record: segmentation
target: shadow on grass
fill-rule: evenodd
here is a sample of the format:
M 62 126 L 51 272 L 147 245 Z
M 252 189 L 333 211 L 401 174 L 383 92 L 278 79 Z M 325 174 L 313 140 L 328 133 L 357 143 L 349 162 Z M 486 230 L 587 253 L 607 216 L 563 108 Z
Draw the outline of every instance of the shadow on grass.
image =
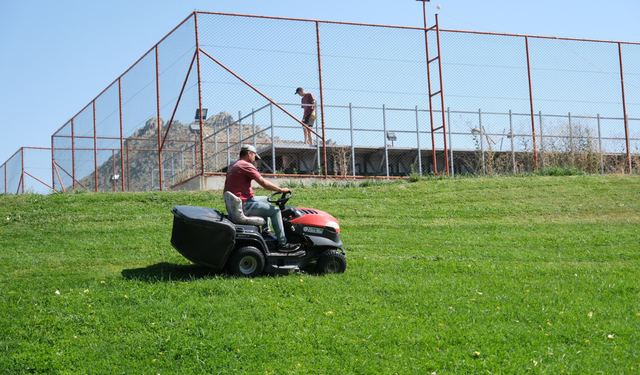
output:
M 188 281 L 198 279 L 209 278 L 226 274 L 221 271 L 215 271 L 210 268 L 196 264 L 186 265 L 180 265 L 164 262 L 142 268 L 130 269 L 126 269 L 121 272 L 122 276 L 126 279 L 133 280 L 138 280 L 148 282 Z
M 217 276 L 229 277 L 233 278 L 238 276 L 229 275 L 223 271 L 216 271 L 208 267 L 195 264 L 187 265 L 181 265 L 164 262 L 142 268 L 130 269 L 124 269 L 121 273 L 124 278 L 130 280 L 136 280 L 153 283 L 157 282 L 188 281 L 200 279 L 211 278 Z M 320 276 L 315 269 L 315 263 L 302 268 L 301 272 L 309 275 Z M 265 273 L 257 277 L 268 277 L 283 276 L 278 274 L 269 274 Z

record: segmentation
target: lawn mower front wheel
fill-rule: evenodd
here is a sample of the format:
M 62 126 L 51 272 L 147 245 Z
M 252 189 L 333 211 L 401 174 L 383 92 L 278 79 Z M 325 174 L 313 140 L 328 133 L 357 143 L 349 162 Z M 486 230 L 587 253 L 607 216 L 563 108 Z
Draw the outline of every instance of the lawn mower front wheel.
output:
M 320 274 L 325 274 L 344 273 L 346 269 L 346 260 L 343 254 L 336 250 L 328 250 L 321 254 L 318 258 L 316 265 L 316 271 Z

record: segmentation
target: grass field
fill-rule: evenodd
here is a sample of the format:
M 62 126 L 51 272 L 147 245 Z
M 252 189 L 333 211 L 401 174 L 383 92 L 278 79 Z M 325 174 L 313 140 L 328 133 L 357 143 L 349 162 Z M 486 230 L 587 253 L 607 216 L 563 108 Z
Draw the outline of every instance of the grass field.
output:
M 533 177 L 431 179 L 414 182 L 350 184 L 340 187 L 296 187 L 290 205 L 320 208 L 340 220 L 348 267 L 345 274 L 318 276 L 309 273 L 244 279 L 215 274 L 182 258 L 170 245 L 173 205 L 224 207 L 220 192 L 184 192 L 100 194 L 0 195 L 0 372 L 10 374 L 460 374 L 640 374 L 640 176 Z

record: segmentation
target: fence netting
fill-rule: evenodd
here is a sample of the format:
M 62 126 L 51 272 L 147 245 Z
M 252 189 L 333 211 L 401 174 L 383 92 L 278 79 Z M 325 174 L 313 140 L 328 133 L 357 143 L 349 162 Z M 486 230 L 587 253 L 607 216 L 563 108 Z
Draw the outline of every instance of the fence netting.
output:
M 496 174 L 529 172 L 541 168 L 575 168 L 591 173 L 637 173 L 640 149 L 640 44 L 440 30 L 403 27 L 353 24 L 196 12 L 184 21 L 53 135 L 52 187 L 56 190 L 83 189 L 94 191 L 137 191 L 166 189 L 198 176 L 221 174 L 237 158 L 241 143 L 255 145 L 262 159 L 257 165 L 264 174 L 291 176 L 392 177 L 441 172 L 448 166 L 451 174 Z M 302 99 L 296 93 L 297 86 L 314 95 L 317 105 L 311 145 L 304 140 Z M 2 165 L 1 177 L 5 191 L 18 191 L 20 168 L 14 157 Z

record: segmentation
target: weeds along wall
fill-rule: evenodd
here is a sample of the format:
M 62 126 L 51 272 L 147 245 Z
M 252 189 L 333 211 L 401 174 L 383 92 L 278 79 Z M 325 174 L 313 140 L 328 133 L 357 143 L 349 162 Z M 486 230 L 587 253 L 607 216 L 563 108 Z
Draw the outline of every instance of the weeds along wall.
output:
M 636 172 L 640 145 L 640 44 L 470 32 L 403 27 L 195 12 L 166 36 L 52 136 L 53 190 L 85 189 L 93 191 L 135 191 L 165 189 L 196 176 L 221 173 L 237 157 L 241 142 L 254 144 L 263 158 L 258 166 L 263 173 L 278 175 L 366 176 L 387 177 L 443 172 L 448 165 L 450 173 L 513 173 L 554 166 L 575 167 L 592 173 Z M 300 96 L 294 94 L 298 86 L 313 94 L 317 102 L 316 120 L 312 129 L 315 146 L 304 143 Z M 15 176 L 15 165 L 8 162 L 2 165 L 8 176 Z M 430 95 L 443 94 L 444 106 L 434 99 L 430 108 Z

